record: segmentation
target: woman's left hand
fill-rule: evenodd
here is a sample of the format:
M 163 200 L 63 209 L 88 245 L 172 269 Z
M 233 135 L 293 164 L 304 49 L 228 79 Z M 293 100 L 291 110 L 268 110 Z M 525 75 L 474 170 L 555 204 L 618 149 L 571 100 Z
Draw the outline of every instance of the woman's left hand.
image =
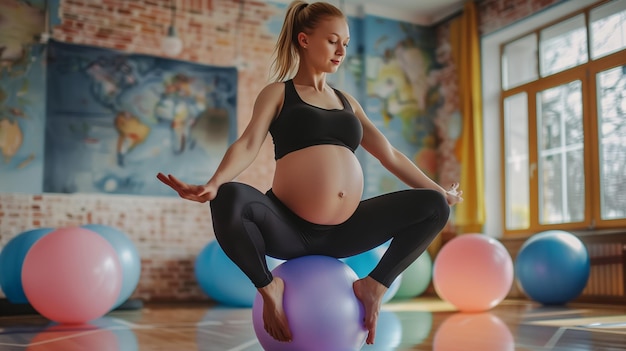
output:
M 459 185 L 458 183 L 454 183 L 450 188 L 450 190 L 446 191 L 445 196 L 446 194 L 446 199 L 449 205 L 451 206 L 461 202 L 463 202 L 463 196 L 462 198 L 463 191 L 458 190 Z

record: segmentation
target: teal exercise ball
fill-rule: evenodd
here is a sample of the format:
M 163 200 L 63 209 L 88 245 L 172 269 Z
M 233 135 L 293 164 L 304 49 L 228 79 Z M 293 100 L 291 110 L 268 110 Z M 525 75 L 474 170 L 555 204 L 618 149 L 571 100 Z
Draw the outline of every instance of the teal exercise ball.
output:
M 26 255 L 35 242 L 41 238 L 54 230 L 54 228 L 39 228 L 23 232 L 12 238 L 2 250 L 0 253 L 0 287 L 8 301 L 15 304 L 27 304 L 28 300 L 24 292 L 22 281 L 22 268 Z
M 515 260 L 515 273 L 519 288 L 530 298 L 545 305 L 562 305 L 574 299 L 580 295 L 586 286 L 590 272 L 590 259 L 587 249 L 581 240 L 569 232 L 558 230 L 550 230 L 533 235 L 523 244 Z
M 416 297 L 422 294 L 429 286 L 432 280 L 432 273 L 433 265 L 432 260 L 428 252 L 424 251 L 403 273 L 400 285 L 393 299 L 408 299 Z
M 362 253 L 342 259 L 342 261 L 352 268 L 360 279 L 367 277 L 369 274 L 376 266 L 388 248 L 388 245 L 383 244 L 383 245 Z M 402 282 L 402 274 L 400 274 L 392 283 L 383 296 L 382 303 L 389 302 L 396 294 Z
M 204 293 L 217 302 L 226 306 L 241 307 L 252 307 L 257 290 L 251 281 L 229 257 L 225 253 L 216 240 L 211 240 L 200 252 L 197 256 L 195 262 L 195 276 L 200 288 Z M 266 257 L 268 268 L 271 270 L 284 261 L 269 257 Z

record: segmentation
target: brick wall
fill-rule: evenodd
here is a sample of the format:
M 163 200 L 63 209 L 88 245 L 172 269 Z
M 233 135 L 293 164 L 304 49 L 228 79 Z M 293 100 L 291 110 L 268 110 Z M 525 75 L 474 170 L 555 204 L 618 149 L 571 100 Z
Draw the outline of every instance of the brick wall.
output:
M 484 35 L 491 33 L 538 12 L 565 0 L 478 0 L 479 21 L 480 33 Z
M 73 226 L 96 223 L 114 226 L 127 233 L 136 245 L 142 260 L 141 278 L 133 297 L 149 300 L 202 300 L 207 298 L 198 288 L 193 272 L 195 256 L 213 237 L 212 224 L 208 205 L 193 203 L 176 198 L 109 196 L 89 194 L 0 194 L 0 248 L 14 236 L 26 230 L 41 227 Z M 176 23 L 178 34 L 185 43 L 183 51 L 176 59 L 220 66 L 232 66 L 238 50 L 246 64 L 246 69 L 240 70 L 238 80 L 238 130 L 242 131 L 249 121 L 255 97 L 267 82 L 269 65 L 275 38 L 266 28 L 266 22 L 274 15 L 282 15 L 282 10 L 274 5 L 247 0 L 241 9 L 239 2 L 230 0 L 178 0 Z M 53 15 L 58 15 L 60 24 L 54 27 L 52 37 L 59 41 L 116 49 L 136 53 L 163 56 L 160 50 L 160 40 L 166 32 L 170 19 L 170 2 L 163 0 L 63 0 Z M 274 166 L 272 145 L 268 138 L 255 163 L 237 179 L 263 190 L 269 188 Z M 237 42 L 241 43 L 241 49 L 237 50 Z

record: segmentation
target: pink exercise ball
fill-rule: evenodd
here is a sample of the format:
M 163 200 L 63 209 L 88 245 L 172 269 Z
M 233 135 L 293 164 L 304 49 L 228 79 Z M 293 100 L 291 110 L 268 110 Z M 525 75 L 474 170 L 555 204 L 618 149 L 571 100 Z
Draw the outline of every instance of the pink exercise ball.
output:
M 25 294 L 30 304 L 43 316 L 55 322 L 66 324 L 81 324 L 98 318 L 109 312 L 120 294 L 122 283 L 122 271 L 120 261 L 114 248 L 105 238 L 90 230 L 77 227 L 64 227 L 56 230 L 43 237 L 34 244 L 25 257 L 22 272 L 22 281 Z
M 457 307 L 460 311 L 467 312 L 486 311 L 498 305 L 507 295 L 512 285 L 514 277 L 514 268 L 512 258 L 504 246 L 497 240 L 482 234 L 464 234 L 453 239 L 443 246 L 435 260 L 433 272 L 433 285 L 439 297 Z

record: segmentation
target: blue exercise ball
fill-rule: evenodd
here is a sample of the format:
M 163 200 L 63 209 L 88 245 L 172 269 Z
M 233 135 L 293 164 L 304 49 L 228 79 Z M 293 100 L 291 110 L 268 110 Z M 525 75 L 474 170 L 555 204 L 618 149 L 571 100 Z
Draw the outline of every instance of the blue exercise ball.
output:
M 24 261 L 26 255 L 34 243 L 47 234 L 55 230 L 52 228 L 39 228 L 26 231 L 19 234 L 11 239 L 0 253 L 0 286 L 8 301 L 15 304 L 27 304 L 28 300 L 23 289 L 21 274 Z
M 228 306 L 241 307 L 252 307 L 257 290 L 250 280 L 230 258 L 225 253 L 216 240 L 213 240 L 206 245 L 197 256 L 195 262 L 195 277 L 202 291 L 217 302 Z M 266 257 L 268 268 L 271 270 L 284 261 L 269 257 Z
M 363 278 L 368 276 L 370 272 L 374 269 L 386 251 L 388 246 L 384 244 L 383 245 L 362 253 L 342 259 L 343 262 L 353 269 L 359 278 Z M 402 274 L 400 274 L 392 283 L 382 298 L 382 303 L 389 302 L 395 295 L 399 289 L 402 281 Z
M 82 228 L 90 230 L 98 234 L 109 242 L 115 250 L 119 259 L 122 270 L 122 285 L 120 293 L 112 308 L 115 309 L 128 300 L 137 287 L 140 278 L 141 270 L 141 258 L 133 241 L 123 232 L 116 228 L 110 226 L 98 224 L 90 224 L 82 226 Z
M 586 286 L 590 272 L 590 259 L 587 249 L 580 239 L 568 232 L 559 230 L 550 230 L 533 235 L 523 244 L 515 260 L 515 271 L 516 279 L 521 290 L 530 298 L 545 305 L 559 305 L 567 303 L 580 295 Z

